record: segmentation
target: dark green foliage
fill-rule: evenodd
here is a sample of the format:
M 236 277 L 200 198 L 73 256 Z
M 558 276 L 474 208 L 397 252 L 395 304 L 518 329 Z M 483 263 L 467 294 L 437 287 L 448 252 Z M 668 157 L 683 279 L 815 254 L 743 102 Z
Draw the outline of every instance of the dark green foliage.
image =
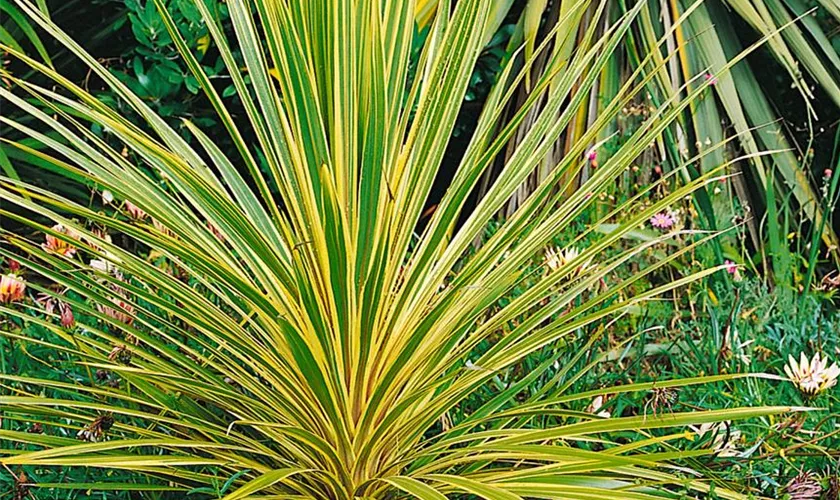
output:
M 114 70 L 134 92 L 152 102 L 161 116 L 191 118 L 200 125 L 210 127 L 215 123 L 207 118 L 202 119 L 202 102 L 196 98 L 199 92 L 198 84 L 178 55 L 177 49 L 171 39 L 153 2 L 140 0 L 125 0 L 127 22 L 135 42 L 125 47 L 125 51 L 119 55 L 122 66 Z M 200 14 L 191 2 L 180 0 L 171 0 L 166 3 L 187 44 L 193 51 L 209 76 L 224 82 L 226 78 L 222 72 L 223 62 L 216 52 L 208 54 L 210 43 L 208 30 L 203 24 Z M 227 9 L 223 2 L 213 1 L 212 5 L 220 23 L 224 25 L 228 18 Z M 223 86 L 226 96 L 231 96 L 232 86 Z

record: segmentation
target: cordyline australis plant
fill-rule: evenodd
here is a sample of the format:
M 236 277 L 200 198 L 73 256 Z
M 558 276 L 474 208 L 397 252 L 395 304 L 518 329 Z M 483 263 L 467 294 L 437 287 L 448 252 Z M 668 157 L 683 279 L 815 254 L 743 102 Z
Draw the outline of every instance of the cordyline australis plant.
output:
M 660 498 L 669 489 L 708 491 L 708 483 L 676 474 L 667 462 L 707 451 L 681 453 L 667 443 L 686 436 L 680 427 L 788 411 L 779 407 L 647 414 L 609 419 L 568 409 L 603 394 L 649 390 L 654 384 L 638 384 L 573 394 L 569 389 L 582 373 L 570 371 L 597 339 L 598 325 L 644 300 L 711 274 L 715 268 L 629 296 L 629 289 L 706 240 L 675 231 L 607 258 L 604 249 L 713 177 L 694 180 L 648 208 L 631 211 L 623 204 L 603 221 L 622 215 L 624 222 L 606 236 L 587 230 L 578 236 L 595 242 L 533 270 L 551 242 L 705 90 L 704 84 L 652 112 L 633 137 L 576 189 L 570 189 L 598 132 L 649 82 L 640 69 L 542 183 L 476 251 L 469 251 L 501 207 L 569 126 L 604 66 L 635 21 L 637 6 L 600 37 L 586 36 L 568 59 L 553 55 L 550 70 L 530 81 L 534 91 L 514 119 L 500 128 L 497 121 L 529 66 L 506 65 L 487 101 L 469 145 L 437 209 L 419 233 L 417 228 L 484 39 L 489 0 L 462 0 L 438 11 L 424 40 L 413 78 L 408 75 L 415 26 L 413 1 L 227 1 L 237 40 L 227 40 L 202 1 L 195 2 L 238 90 L 242 114 L 234 117 L 157 2 L 174 39 L 237 149 L 227 155 L 202 130 L 185 121 L 196 146 L 192 146 L 28 1 L 20 0 L 21 9 L 83 61 L 145 121 L 139 128 L 62 75 L 14 50 L 9 52 L 55 83 L 43 87 L 5 75 L 15 87 L 0 94 L 28 117 L 23 123 L 5 116 L 1 121 L 45 146 L 37 156 L 56 170 L 107 190 L 117 209 L 98 211 L 8 178 L 2 179 L 3 217 L 29 225 L 39 236 L 4 235 L 3 257 L 18 259 L 28 278 L 28 293 L 41 293 L 73 309 L 76 324 L 62 327 L 57 316 L 23 304 L 0 305 L 3 315 L 50 332 L 56 341 L 6 331 L 8 338 L 51 348 L 87 371 L 87 380 L 40 379 L 5 373 L 1 404 L 7 421 L 43 425 L 43 435 L 2 429 L 4 466 L 82 466 L 129 470 L 150 479 L 107 488 L 187 491 L 227 480 L 226 498 L 388 498 L 401 495 L 433 500 L 464 493 L 490 499 L 543 498 Z M 572 335 L 590 340 L 561 367 L 549 360 L 499 391 L 473 411 L 455 420 L 446 416 L 491 379 L 551 345 L 556 359 Z M 486 195 L 470 212 L 464 206 L 480 177 L 508 143 L 529 109 L 540 99 L 547 100 Z M 646 248 L 679 235 L 692 243 L 625 279 L 615 278 L 615 271 Z M 555 33 L 577 33 L 582 8 L 602 17 L 606 3 L 580 1 L 559 20 Z M 660 388 L 731 378 L 723 376 L 657 383 Z M 521 391 L 547 373 L 551 381 L 533 394 Z M 527 279 L 535 284 L 513 299 L 499 301 Z M 677 426 L 677 433 L 652 438 L 645 430 Z M 171 263 L 165 270 L 144 258 L 149 251 Z M 96 123 L 109 133 L 110 143 L 89 130 Z M 650 56 L 642 65 L 656 71 L 664 62 Z M 116 384 L 103 384 L 93 372 L 119 378 Z M 637 438 L 611 445 L 613 432 Z M 49 487 L 84 488 L 106 486 L 60 483 Z M 53 251 L 59 239 L 77 251 Z M 584 444 L 600 439 L 599 452 Z M 717 489 L 727 499 L 739 495 Z

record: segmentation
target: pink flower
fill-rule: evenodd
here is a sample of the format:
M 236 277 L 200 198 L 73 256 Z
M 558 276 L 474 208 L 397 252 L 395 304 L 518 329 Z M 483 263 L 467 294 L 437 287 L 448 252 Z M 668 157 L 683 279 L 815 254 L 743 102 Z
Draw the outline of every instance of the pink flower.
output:
M 649 220 L 650 224 L 655 228 L 660 229 L 668 229 L 675 225 L 677 221 L 675 216 L 670 212 L 660 212 L 652 216 Z
M 55 312 L 56 307 L 58 307 L 60 318 L 60 322 L 63 327 L 68 328 L 72 327 L 75 323 L 74 315 L 71 306 L 65 302 L 41 292 L 36 301 L 44 307 L 46 313 L 50 315 Z
M 714 85 L 717 83 L 717 79 L 714 75 L 710 73 L 705 73 L 704 78 L 710 85 Z
M 733 262 L 729 260 L 725 260 L 724 265 L 727 272 L 728 273 L 734 275 L 736 274 L 738 270 L 738 266 Z
M 45 234 L 45 242 L 42 246 L 44 249 L 64 256 L 72 258 L 76 252 L 76 248 L 69 243 L 50 234 Z M 75 231 L 60 224 L 57 224 L 52 227 L 52 230 L 61 233 L 74 239 L 79 239 L 79 234 Z
M 127 301 L 127 294 L 125 290 L 117 285 L 111 284 L 109 287 L 115 292 L 114 296 L 109 297 L 111 303 L 114 307 L 100 303 L 96 305 L 98 311 L 112 319 L 125 324 L 131 326 L 134 320 L 135 307 Z
M 129 215 L 134 219 L 141 220 L 146 217 L 146 213 L 141 209 L 129 201 L 127 199 L 125 202 L 125 208 Z
M 0 277 L 0 303 L 9 303 L 23 299 L 26 286 L 25 282 L 20 278 L 14 274 L 7 274 Z
M 111 302 L 116 306 L 113 308 L 101 304 L 97 304 L 97 310 L 110 318 L 130 326 L 134 320 L 133 315 L 135 310 L 133 306 L 120 297 L 112 297 Z
M 72 327 L 75 323 L 75 319 L 74 314 L 70 305 L 61 301 L 59 304 L 60 316 L 60 322 L 63 327 L 68 328 Z
M 50 296 L 44 293 L 39 293 L 36 302 L 40 304 L 44 307 L 46 313 L 49 314 L 53 313 L 55 309 L 56 301 Z
M 597 152 L 595 148 L 593 146 L 585 155 L 586 160 L 589 161 L 590 165 L 593 169 L 598 167 L 597 156 Z
M 112 238 L 104 228 L 95 227 L 91 229 L 91 235 L 94 237 L 85 237 L 85 242 L 93 249 L 99 251 L 103 249 L 94 238 L 103 240 L 108 244 L 112 243 Z
M 786 498 L 793 500 L 815 500 L 821 497 L 822 487 L 816 476 L 812 473 L 808 471 L 801 471 L 785 486 Z
M 825 169 L 824 172 L 824 178 L 829 178 L 832 176 L 833 172 L 831 169 Z
M 225 238 L 222 234 L 213 224 L 208 221 L 206 224 L 207 227 L 212 233 L 219 241 L 219 242 L 223 243 L 226 241 Z
M 153 226 L 159 231 L 166 236 L 173 237 L 175 236 L 173 232 L 166 226 L 164 224 L 153 218 L 152 221 Z

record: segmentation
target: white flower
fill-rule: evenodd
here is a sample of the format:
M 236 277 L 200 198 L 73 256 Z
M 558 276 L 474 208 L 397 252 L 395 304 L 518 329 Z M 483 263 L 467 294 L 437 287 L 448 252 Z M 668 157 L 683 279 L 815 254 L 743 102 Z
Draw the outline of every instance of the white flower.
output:
M 112 193 L 108 190 L 104 190 L 102 193 L 102 198 L 104 203 L 106 204 L 110 204 L 114 201 L 114 197 Z
M 599 411 L 603 405 L 605 401 L 604 395 L 597 395 L 593 400 L 589 406 L 586 411 L 589 413 L 593 413 L 600 417 L 605 418 L 611 418 L 611 413 L 605 410 Z
M 731 427 L 729 420 L 724 422 L 704 423 L 699 427 L 691 426 L 690 428 L 696 433 L 698 437 L 703 437 L 706 433 L 713 432 L 713 437 L 711 443 L 711 447 L 718 456 L 723 457 L 728 457 L 737 456 L 739 453 L 735 444 L 740 441 L 741 435 L 740 431 Z
M 803 394 L 811 396 L 830 388 L 836 385 L 838 377 L 840 377 L 840 369 L 835 362 L 829 368 L 827 359 L 821 359 L 819 353 L 816 353 L 810 362 L 802 352 L 798 364 L 793 356 L 789 356 L 789 364 L 784 367 L 785 372 L 790 380 L 797 385 L 799 389 Z
M 102 259 L 93 259 L 89 262 L 89 266 L 93 269 L 107 274 L 110 271 L 111 265 L 110 263 Z
M 101 259 L 91 259 L 89 263 L 89 267 L 94 270 L 117 277 L 121 277 L 121 273 L 118 267 L 111 260 Z M 115 261 L 119 261 L 119 259 L 111 253 L 106 251 L 105 253 L 107 257 Z
M 467 370 L 474 371 L 491 371 L 487 369 L 473 363 L 471 360 L 467 359 L 465 363 L 465 367 Z
M 575 247 L 569 247 L 564 250 L 554 247 L 546 250 L 545 255 L 546 264 L 550 270 L 555 271 L 560 269 L 567 265 L 581 254 Z M 582 264 L 579 268 L 580 271 L 584 270 L 589 262 Z

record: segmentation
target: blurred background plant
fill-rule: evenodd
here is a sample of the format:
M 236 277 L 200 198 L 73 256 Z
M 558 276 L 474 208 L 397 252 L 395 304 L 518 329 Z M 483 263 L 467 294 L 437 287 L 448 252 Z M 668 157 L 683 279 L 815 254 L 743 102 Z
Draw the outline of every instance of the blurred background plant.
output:
M 673 296 L 648 304 L 608 325 L 592 349 L 606 358 L 572 383 L 570 390 L 724 373 L 765 372 L 783 376 L 788 357 L 821 353 L 830 360 L 840 360 L 840 320 L 835 303 L 839 283 L 837 249 L 838 121 L 840 117 L 840 10 L 832 0 L 705 0 L 660 50 L 662 66 L 648 81 L 648 87 L 590 145 L 586 165 L 568 189 L 574 190 L 625 144 L 652 110 L 665 101 L 712 80 L 706 93 L 604 193 L 580 223 L 555 239 L 562 246 L 614 208 L 631 200 L 642 209 L 713 168 L 745 153 L 772 150 L 774 154 L 735 161 L 730 177 L 672 206 L 675 223 L 690 229 L 727 231 L 713 243 L 679 259 L 650 280 L 668 280 L 682 273 L 727 263 L 734 267 Z M 729 462 L 692 461 L 692 466 L 735 488 L 774 498 L 799 498 L 796 488 L 813 478 L 826 496 L 838 492 L 840 401 L 836 386 L 807 401 L 792 383 L 772 385 L 738 381 L 682 388 L 674 400 L 657 392 L 613 395 L 580 402 L 578 409 L 621 415 L 746 405 L 812 404 L 829 410 L 781 420 L 767 417 L 741 425 L 706 428 L 692 444 L 699 449 L 715 447 Z M 223 151 L 235 150 L 176 49 L 151 1 L 107 0 L 56 2 L 44 0 L 39 5 L 188 141 L 195 140 L 182 123 L 185 118 L 200 126 Z M 478 59 L 444 162 L 454 171 L 470 140 L 481 109 L 505 61 L 524 57 L 546 40 L 547 30 L 574 2 L 521 0 L 497 2 L 485 50 Z M 601 73 L 573 123 L 499 216 L 509 216 L 595 121 L 640 60 L 694 2 L 651 0 L 641 9 L 640 20 Z M 46 62 L 139 125 L 145 124 L 96 77 L 74 65 L 67 52 L 31 25 L 10 1 L 0 0 L 3 13 L 0 41 Z M 102 208 L 101 192 L 88 179 L 49 175 L 54 167 L 40 156 L 43 145 L 7 128 L 0 130 L 5 140 L 26 143 L 30 151 L 0 143 L 0 165 L 4 173 Z M 185 41 L 234 113 L 242 111 L 221 59 L 191 1 L 167 0 L 166 4 Z M 62 378 L 73 372 L 49 369 L 46 364 L 62 364 L 59 352 L 2 339 L 2 372 Z M 581 12 L 581 31 L 552 33 L 548 52 L 573 54 L 613 28 L 614 22 L 636 2 L 611 2 L 594 33 L 585 29 L 590 11 Z M 564 348 L 557 345 L 500 374 L 460 410 L 468 413 Z M 536 63 L 505 112 L 512 120 L 548 66 L 546 57 Z M 784 26 L 780 34 L 725 74 L 718 74 L 723 64 L 760 38 Z M 437 1 L 419 1 L 418 41 L 425 38 Z M 229 36 L 233 33 L 225 1 L 205 1 Z M 659 232 L 648 223 L 621 240 L 627 246 L 654 238 Z M 638 266 L 647 266 L 675 248 L 659 243 L 638 257 Z M 426 205 L 431 215 L 447 187 L 447 172 L 443 169 Z M 223 497 L 236 478 L 221 477 L 213 487 L 193 494 Z M 38 77 L 4 56 L 5 69 L 39 83 Z M 17 478 L 0 470 L 0 491 L 16 492 Z M 524 390 L 534 395 L 553 379 L 551 369 Z M 681 169 L 687 159 L 728 138 L 731 142 Z M 499 173 L 490 169 L 473 199 L 480 199 Z M 116 148 L 120 141 L 95 124 L 91 130 Z M 595 359 L 568 357 L 557 361 L 585 368 Z M 642 189 L 671 174 L 666 183 L 636 199 Z M 47 476 L 57 483 L 78 472 L 74 469 Z M 71 479 L 82 483 L 95 481 L 94 471 Z M 599 228 L 603 235 L 621 221 L 618 217 Z M 20 230 L 19 224 L 6 219 L 0 221 L 5 229 Z M 587 344 L 583 337 L 567 341 L 576 348 Z M 517 135 L 523 137 L 531 125 L 526 119 Z M 115 498 L 133 498 L 125 492 L 108 492 Z M 164 490 L 147 497 L 171 498 Z M 4 262 L 4 275 L 15 264 Z M 524 284 L 509 299 L 528 289 Z M 108 478 L 119 483 L 117 471 Z M 510 158 L 501 154 L 498 165 Z

